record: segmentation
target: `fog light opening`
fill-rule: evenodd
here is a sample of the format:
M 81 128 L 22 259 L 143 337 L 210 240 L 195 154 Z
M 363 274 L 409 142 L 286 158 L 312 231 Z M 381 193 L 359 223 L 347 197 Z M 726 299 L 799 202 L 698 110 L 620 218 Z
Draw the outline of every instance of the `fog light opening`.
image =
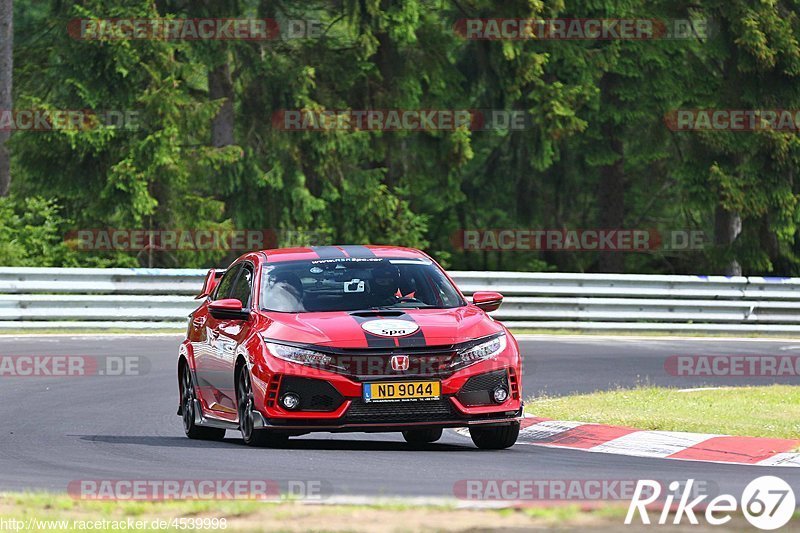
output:
M 285 393 L 281 398 L 281 405 L 289 410 L 294 410 L 298 408 L 300 404 L 300 399 L 298 395 L 294 393 Z
M 496 403 L 501 403 L 505 402 L 508 398 L 508 392 L 505 388 L 499 387 L 501 388 L 496 388 L 493 392 L 493 398 Z

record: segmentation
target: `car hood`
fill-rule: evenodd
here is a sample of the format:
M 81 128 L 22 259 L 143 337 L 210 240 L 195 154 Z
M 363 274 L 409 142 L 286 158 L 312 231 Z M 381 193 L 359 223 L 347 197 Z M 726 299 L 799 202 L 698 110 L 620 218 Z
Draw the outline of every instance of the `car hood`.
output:
M 449 309 L 410 309 L 398 311 L 284 313 L 267 311 L 262 313 L 267 319 L 262 334 L 267 339 L 340 348 L 385 348 L 411 346 L 441 346 L 460 343 L 502 331 L 502 327 L 472 304 Z M 396 324 L 386 324 L 387 320 L 400 321 L 400 332 L 395 331 L 393 336 L 387 336 L 381 326 Z

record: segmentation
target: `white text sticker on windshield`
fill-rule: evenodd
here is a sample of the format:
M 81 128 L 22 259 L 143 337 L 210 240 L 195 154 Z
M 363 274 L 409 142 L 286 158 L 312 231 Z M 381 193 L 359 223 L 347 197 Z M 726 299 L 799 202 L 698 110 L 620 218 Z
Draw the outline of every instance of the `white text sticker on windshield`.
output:
M 357 278 L 349 281 L 344 282 L 344 293 L 361 293 L 365 291 L 365 282 Z

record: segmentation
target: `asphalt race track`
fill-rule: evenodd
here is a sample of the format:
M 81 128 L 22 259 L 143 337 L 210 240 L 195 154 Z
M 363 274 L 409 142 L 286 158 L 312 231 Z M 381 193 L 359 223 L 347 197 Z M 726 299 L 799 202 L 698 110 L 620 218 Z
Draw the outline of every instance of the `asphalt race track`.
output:
M 229 431 L 225 443 L 194 442 L 184 437 L 177 407 L 175 364 L 179 336 L 46 336 L 0 337 L 0 355 L 39 355 L 140 356 L 147 360 L 145 376 L 43 377 L 0 377 L 3 422 L 0 437 L 0 490 L 42 489 L 65 492 L 70 481 L 88 479 L 256 479 L 320 481 L 325 491 L 335 495 L 402 496 L 453 496 L 454 482 L 465 479 L 633 480 L 637 479 L 684 480 L 690 477 L 716 484 L 720 491 L 738 495 L 749 481 L 761 475 L 779 475 L 800 491 L 800 469 L 745 466 L 638 458 L 523 445 L 496 452 L 479 451 L 468 439 L 448 430 L 441 441 L 420 450 L 411 450 L 398 434 L 314 434 L 292 439 L 287 449 L 255 449 L 244 446 L 236 432 Z M 542 392 L 558 395 L 646 383 L 695 387 L 706 385 L 763 384 L 775 381 L 764 378 L 743 381 L 721 378 L 706 381 L 668 376 L 664 369 L 664 359 L 671 355 L 728 354 L 762 354 L 785 355 L 800 352 L 800 341 L 695 340 L 537 336 L 520 343 L 525 357 L 524 396 Z

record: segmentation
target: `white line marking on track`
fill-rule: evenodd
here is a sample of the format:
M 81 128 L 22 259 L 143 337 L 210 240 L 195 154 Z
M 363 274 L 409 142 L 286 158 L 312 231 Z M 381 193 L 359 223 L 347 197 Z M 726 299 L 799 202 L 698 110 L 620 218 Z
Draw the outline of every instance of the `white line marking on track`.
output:
M 722 435 L 661 431 L 638 431 L 617 438 L 589 449 L 588 451 L 619 454 L 642 457 L 656 457 L 663 458 L 696 445 L 707 440 Z
M 800 467 L 800 453 L 778 453 L 771 457 L 758 462 L 757 465 L 766 466 L 791 467 Z
M 525 445 L 567 450 L 576 452 L 581 451 L 640 457 L 709 463 L 728 465 L 785 467 L 800 467 L 800 453 L 780 453 L 756 463 L 674 457 L 670 456 L 675 453 L 693 447 L 709 439 L 727 435 L 689 433 L 660 431 L 638 431 L 590 448 L 575 448 L 568 446 L 561 446 L 543 441 L 551 437 L 588 423 L 556 421 L 545 421 L 521 430 L 517 445 Z M 469 438 L 469 430 L 465 428 L 454 429 L 454 433 Z
M 545 421 L 526 427 L 520 431 L 520 435 L 526 439 L 541 440 L 563 433 L 569 430 L 587 424 L 582 422 L 562 421 Z

